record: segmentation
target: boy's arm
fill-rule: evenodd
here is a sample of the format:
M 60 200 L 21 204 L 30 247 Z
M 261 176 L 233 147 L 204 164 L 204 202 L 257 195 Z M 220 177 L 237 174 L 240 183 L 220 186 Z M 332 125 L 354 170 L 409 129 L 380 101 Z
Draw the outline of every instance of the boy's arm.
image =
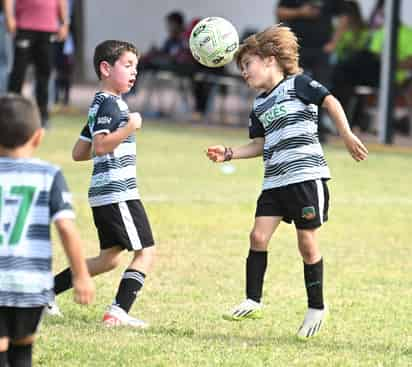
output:
M 81 239 L 73 220 L 68 218 L 56 219 L 55 224 L 61 240 L 65 253 L 70 263 L 70 268 L 73 275 L 74 298 L 77 303 L 84 304 L 88 304 L 92 302 L 94 295 L 94 285 L 88 271 L 81 243 Z
M 264 138 L 260 137 L 255 138 L 248 144 L 233 148 L 229 148 L 222 145 L 219 145 L 208 147 L 206 154 L 211 161 L 217 162 L 221 162 L 228 161 L 232 159 L 238 159 L 251 158 L 263 155 Z
M 81 245 L 81 240 L 74 223 L 74 214 L 71 201 L 71 195 L 69 191 L 63 175 L 59 169 L 54 176 L 50 191 L 49 202 L 50 218 L 55 224 L 61 239 L 65 251 L 68 258 L 73 275 L 73 282 L 76 302 L 86 304 L 91 302 L 94 294 L 94 287 L 88 272 Z
M 83 161 L 90 160 L 92 157 L 92 140 L 90 130 L 88 124 L 86 124 L 83 128 L 80 134 L 79 138 L 76 142 L 72 150 L 72 157 L 74 161 Z
M 322 107 L 326 109 L 334 122 L 337 128 L 339 133 L 343 140 L 347 149 L 351 155 L 356 161 L 360 161 L 366 159 L 368 154 L 368 150 L 364 145 L 358 138 L 357 136 L 353 134 L 348 123 L 345 113 L 339 101 L 332 95 L 328 95 L 323 99 Z
M 72 157 L 74 161 L 86 161 L 91 159 L 92 157 L 92 146 L 91 142 L 83 140 L 84 139 L 79 138 L 76 142 L 72 150 Z
M 95 154 L 99 156 L 112 152 L 122 141 L 130 135 L 137 129 L 141 128 L 142 121 L 141 117 L 139 113 L 135 112 L 129 114 L 129 119 L 126 125 L 108 133 L 104 132 L 97 134 L 93 137 L 93 142 Z

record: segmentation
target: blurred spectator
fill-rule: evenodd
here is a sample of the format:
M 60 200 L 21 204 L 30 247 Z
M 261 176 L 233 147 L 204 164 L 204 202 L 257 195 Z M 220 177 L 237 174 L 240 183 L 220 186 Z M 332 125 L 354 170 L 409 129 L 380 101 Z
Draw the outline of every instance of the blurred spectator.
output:
M 21 93 L 25 77 L 27 67 L 31 61 L 35 66 L 36 89 L 36 98 L 39 108 L 42 120 L 42 125 L 47 127 L 48 123 L 48 84 L 52 68 L 53 58 L 53 42 L 56 37 L 61 41 L 65 39 L 68 33 L 69 27 L 69 21 L 67 13 L 67 0 L 4 0 L 4 8 L 8 31 L 15 36 L 14 45 L 14 61 L 8 84 L 8 90 L 17 93 Z
M 336 45 L 335 52 L 335 63 L 341 63 L 348 59 L 355 53 L 367 48 L 367 45 L 370 39 L 370 32 L 367 25 L 363 19 L 362 16 L 360 7 L 357 1 L 353 0 L 343 2 L 342 16 L 346 25 L 345 29 L 342 33 L 340 38 Z
M 306 73 L 310 74 L 312 78 L 318 81 L 325 86 L 330 86 L 331 69 L 330 58 L 330 54 L 334 51 L 339 40 L 346 26 L 344 18 L 340 16 L 342 12 L 343 0 L 279 0 L 278 6 L 276 10 L 277 19 L 288 26 L 294 31 L 298 38 L 300 46 L 300 63 Z M 325 130 L 322 124 L 322 119 L 319 115 L 319 137 L 321 141 L 326 141 Z M 333 25 L 333 19 L 338 16 L 338 24 L 334 29 Z
M 173 69 L 179 64 L 183 62 L 185 57 L 182 54 L 185 48 L 184 41 L 185 24 L 184 15 L 177 10 L 166 15 L 165 19 L 166 23 L 166 27 L 168 35 L 161 48 L 160 49 L 154 46 L 145 54 L 140 58 L 139 65 L 140 69 L 154 69 L 154 70 L 166 68 Z
M 55 68 L 56 72 L 55 81 L 55 94 L 54 99 L 57 109 L 62 108 L 66 113 L 70 102 L 70 92 L 72 84 L 75 65 L 75 32 L 74 27 L 75 23 L 74 16 L 74 0 L 68 0 L 68 14 L 70 21 L 69 33 L 66 39 L 55 43 Z
M 204 77 L 208 74 L 218 74 L 223 72 L 223 68 L 219 68 L 213 69 L 204 67 L 195 60 L 190 52 L 189 43 L 190 34 L 195 25 L 200 21 L 200 18 L 195 18 L 190 22 L 188 26 L 185 26 L 184 16 L 181 12 L 175 11 L 166 15 L 166 27 L 168 32 L 168 36 L 161 48 L 152 47 L 151 50 L 142 57 L 139 63 L 139 69 L 143 72 L 146 70 L 165 70 L 172 71 L 178 76 L 191 78 L 192 82 L 192 88 L 195 105 L 192 120 L 200 120 L 207 111 L 212 85 L 206 78 L 199 80 L 195 78 L 197 72 L 202 72 Z
M 9 57 L 10 59 L 9 50 L 9 41 L 7 33 L 6 28 L 5 18 L 3 8 L 3 3 L 4 2 L 0 1 L 0 95 L 6 92 L 7 88 L 7 83 L 9 63 L 10 62 Z
M 354 93 L 354 87 L 358 85 L 364 85 L 374 87 L 379 87 L 380 72 L 381 64 L 381 54 L 383 50 L 385 31 L 382 27 L 373 33 L 371 37 L 370 44 L 367 50 L 358 52 L 343 63 L 340 66 L 336 71 L 334 81 L 334 93 L 340 100 L 344 108 L 348 109 L 349 104 Z M 398 29 L 397 69 L 395 78 L 398 91 L 405 87 L 412 69 L 412 28 L 406 25 L 401 24 Z M 354 117 L 352 123 L 362 126 L 362 122 L 359 121 L 362 117 L 363 106 L 361 106 Z

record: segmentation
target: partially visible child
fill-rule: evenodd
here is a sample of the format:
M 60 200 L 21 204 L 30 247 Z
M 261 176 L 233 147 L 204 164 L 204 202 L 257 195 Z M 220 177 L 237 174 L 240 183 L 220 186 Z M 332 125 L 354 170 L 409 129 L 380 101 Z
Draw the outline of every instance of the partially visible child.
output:
M 246 299 L 223 317 L 230 320 L 241 320 L 249 318 L 259 318 L 262 314 L 262 291 L 267 262 L 267 251 L 270 239 L 282 220 L 288 223 L 294 222 L 297 234 L 298 246 L 304 265 L 304 274 L 308 303 L 308 309 L 298 333 L 300 337 L 312 337 L 318 333 L 325 319 L 326 309 L 323 297 L 323 261 L 318 245 L 318 228 L 327 220 L 329 197 L 326 181 L 331 177 L 318 137 L 318 107 L 325 108 L 335 123 L 348 151 L 357 162 L 367 157 L 367 149 L 351 131 L 344 112 L 340 104 L 325 87 L 302 73 L 298 65 L 299 56 L 296 36 L 288 27 L 275 25 L 264 31 L 248 37 L 240 47 L 236 57 L 236 61 L 247 84 L 262 93 L 255 99 L 250 116 L 249 135 L 252 140 L 249 144 L 233 148 L 220 145 L 208 147 L 207 155 L 213 162 L 218 162 L 263 156 L 265 170 L 262 192 L 257 202 L 254 225 L 250 235 L 250 248 L 246 263 Z
M 71 203 L 71 197 L 61 170 L 58 167 L 32 157 L 44 136 L 39 113 L 31 101 L 16 95 L 4 95 L 0 99 L 0 194 L 0 367 L 32 366 L 32 347 L 43 309 L 54 298 L 53 287 L 53 278 L 51 269 L 52 253 L 50 238 L 50 223 L 54 221 L 73 273 L 74 295 L 75 301 L 81 304 L 89 304 L 93 298 L 94 288 L 85 263 L 79 235 L 73 221 L 74 215 Z
M 148 323 L 128 315 L 138 293 L 142 288 L 147 274 L 152 266 L 155 254 L 154 242 L 150 225 L 138 192 L 136 180 L 136 140 L 135 133 L 141 126 L 141 116 L 137 113 L 130 113 L 127 105 L 120 96 L 129 91 L 136 81 L 137 74 L 138 52 L 134 45 L 123 41 L 108 40 L 98 45 L 95 50 L 94 59 L 94 67 L 102 87 L 96 94 L 89 110 L 88 121 L 73 149 L 73 159 L 77 161 L 93 159 L 93 171 L 88 196 L 100 243 L 100 254 L 96 257 L 87 260 L 90 275 L 94 276 L 111 270 L 118 266 L 123 249 L 133 252 L 133 258 L 123 275 L 115 299 L 103 316 L 103 323 L 107 326 L 115 326 L 124 325 L 141 328 L 146 327 Z M 72 287 L 72 276 L 69 268 L 55 276 L 55 293 L 59 294 Z M 57 312 L 54 305 L 51 310 Z

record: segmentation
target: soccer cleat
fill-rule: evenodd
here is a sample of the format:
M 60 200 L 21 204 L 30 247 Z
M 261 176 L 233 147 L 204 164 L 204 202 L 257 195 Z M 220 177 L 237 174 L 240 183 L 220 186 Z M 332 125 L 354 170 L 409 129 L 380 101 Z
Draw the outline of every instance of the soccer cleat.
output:
M 326 306 L 324 309 L 318 309 L 308 308 L 303 322 L 301 326 L 298 331 L 297 336 L 301 338 L 309 338 L 314 336 L 318 334 L 325 320 L 327 312 Z
M 127 314 L 124 310 L 117 306 L 111 304 L 108 308 L 103 317 L 103 323 L 106 327 L 129 326 L 136 328 L 147 328 L 148 324 L 142 320 L 134 318 Z
M 49 316 L 58 317 L 63 317 L 63 315 L 60 310 L 57 304 L 54 301 L 50 303 L 46 305 L 46 306 L 44 309 L 44 313 Z
M 230 311 L 230 312 L 223 315 L 224 319 L 232 321 L 239 321 L 247 319 L 257 319 L 262 318 L 262 304 L 250 299 L 247 299 Z

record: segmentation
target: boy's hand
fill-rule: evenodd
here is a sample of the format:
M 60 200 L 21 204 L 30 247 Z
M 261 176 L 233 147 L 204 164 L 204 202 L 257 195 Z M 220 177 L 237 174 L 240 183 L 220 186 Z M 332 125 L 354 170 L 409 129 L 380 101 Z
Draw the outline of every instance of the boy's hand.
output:
M 89 274 L 74 279 L 73 282 L 74 294 L 74 298 L 75 302 L 84 305 L 89 304 L 93 301 L 95 290 L 94 284 Z
M 368 151 L 364 144 L 360 141 L 358 137 L 351 132 L 350 133 L 344 136 L 343 139 L 346 147 L 349 152 L 353 158 L 357 161 L 365 160 L 367 158 L 368 152 Z
M 215 145 L 217 146 L 212 146 L 207 148 L 206 154 L 209 159 L 215 162 L 223 162 L 225 158 L 225 147 L 222 145 Z
M 129 113 L 129 123 L 133 124 L 135 130 L 138 129 L 140 129 L 142 126 L 142 118 L 139 112 L 135 112 L 133 113 Z

